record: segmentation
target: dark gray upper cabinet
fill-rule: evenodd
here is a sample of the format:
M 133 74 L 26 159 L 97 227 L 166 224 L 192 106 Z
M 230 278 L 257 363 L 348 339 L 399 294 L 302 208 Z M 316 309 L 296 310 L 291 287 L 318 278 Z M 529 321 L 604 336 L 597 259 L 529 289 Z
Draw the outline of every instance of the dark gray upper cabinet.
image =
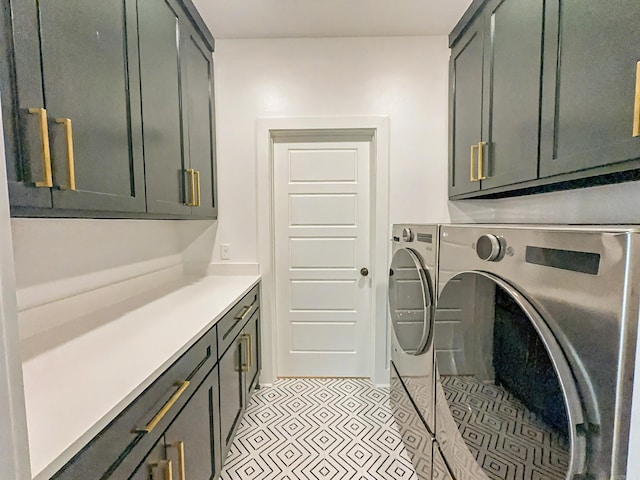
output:
M 456 195 L 477 191 L 481 188 L 478 179 L 478 167 L 474 160 L 477 153 L 473 146 L 478 145 L 482 138 L 482 96 L 483 66 L 483 19 L 479 18 L 474 21 L 452 49 L 450 63 L 450 78 L 449 153 L 450 157 L 449 188 L 449 195 Z
M 141 85 L 148 212 L 154 213 L 181 214 L 213 217 L 217 215 L 215 172 L 215 145 L 213 95 L 213 63 L 211 51 L 199 33 L 191 24 L 186 13 L 178 3 L 171 0 L 138 0 Z
M 493 0 L 488 2 L 453 45 L 450 64 L 450 196 L 465 194 L 530 180 L 537 177 L 538 135 L 543 7 L 541 3 L 528 0 Z
M 201 38 L 193 28 L 187 28 L 184 37 L 184 59 L 185 63 L 184 78 L 186 82 L 185 97 L 188 137 L 188 149 L 191 169 L 194 170 L 196 190 L 196 199 L 193 209 L 193 215 L 212 217 L 217 216 L 217 207 L 215 169 L 215 142 L 214 113 L 213 78 L 213 62 L 211 54 Z
M 213 40 L 190 0 L 106 0 L 98 3 L 85 0 L 62 0 L 58 2 L 35 2 L 31 0 L 1 0 L 0 25 L 5 40 L 0 48 L 0 73 L 7 166 L 12 214 L 31 216 L 143 216 L 147 213 L 155 217 L 196 216 L 211 218 L 217 216 L 213 90 Z
M 541 62 L 543 22 L 543 3 L 529 0 L 491 0 L 485 8 L 485 33 L 483 99 L 483 143 L 478 147 L 482 149 L 483 165 L 478 166 L 482 190 L 536 179 L 538 171 L 538 138 Z
M 640 158 L 640 135 L 640 131 L 634 132 L 634 124 L 640 121 L 640 104 L 634 109 L 638 71 L 640 56 L 640 3 L 636 0 L 612 0 L 604 2 L 570 0 L 548 0 L 546 4 L 543 100 L 542 109 L 540 172 L 542 177 L 608 165 Z
M 457 198 L 534 193 L 636 179 L 640 177 L 640 34 L 636 24 L 640 14 L 640 3 L 634 0 L 614 0 L 610 2 L 583 2 L 576 0 L 550 0 L 546 2 L 533 2 L 529 0 L 475 0 L 449 37 L 452 48 L 450 88 L 450 197 Z M 478 104 L 478 88 L 482 88 L 482 101 Z M 482 32 L 483 49 L 477 44 Z M 479 62 L 483 71 L 482 77 L 478 75 Z
M 147 201 L 148 211 L 153 213 L 190 214 L 185 187 L 186 170 L 188 166 L 188 158 L 183 149 L 183 129 L 185 128 L 182 111 L 180 38 L 185 22 L 184 16 L 178 4 L 170 0 L 138 0 L 140 64 L 145 166 Z
M 107 0 L 97 3 L 84 0 L 66 0 L 54 3 L 16 0 L 12 4 L 13 10 L 16 86 L 18 92 L 29 89 L 17 97 L 22 129 L 21 142 L 36 144 L 38 152 L 31 152 L 25 160 L 30 174 L 21 177 L 25 186 L 50 190 L 53 208 L 61 209 L 103 210 L 144 213 L 145 205 L 137 49 L 136 8 L 134 0 Z M 51 181 L 47 182 L 45 151 L 49 142 Z M 36 108 L 46 108 L 46 124 L 36 112 Z M 23 204 L 19 195 L 13 205 Z

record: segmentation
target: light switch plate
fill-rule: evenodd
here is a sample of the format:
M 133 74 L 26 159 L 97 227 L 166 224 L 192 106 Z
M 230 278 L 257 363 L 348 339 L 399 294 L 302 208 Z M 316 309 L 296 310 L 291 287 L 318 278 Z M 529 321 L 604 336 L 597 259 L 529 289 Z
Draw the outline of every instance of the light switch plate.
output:
M 229 260 L 230 258 L 230 244 L 221 244 L 220 249 L 220 255 L 222 260 Z

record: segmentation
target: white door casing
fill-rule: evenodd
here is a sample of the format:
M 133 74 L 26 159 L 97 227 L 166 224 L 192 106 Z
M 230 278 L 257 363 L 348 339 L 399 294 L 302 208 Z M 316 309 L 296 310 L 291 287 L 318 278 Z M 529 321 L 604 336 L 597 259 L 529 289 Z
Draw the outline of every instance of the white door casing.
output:
M 372 375 L 371 334 L 374 325 L 371 316 L 371 276 L 361 276 L 361 268 L 370 269 L 370 141 L 331 141 L 274 142 L 274 219 L 276 315 L 278 338 L 277 359 L 279 376 L 323 376 L 368 377 Z

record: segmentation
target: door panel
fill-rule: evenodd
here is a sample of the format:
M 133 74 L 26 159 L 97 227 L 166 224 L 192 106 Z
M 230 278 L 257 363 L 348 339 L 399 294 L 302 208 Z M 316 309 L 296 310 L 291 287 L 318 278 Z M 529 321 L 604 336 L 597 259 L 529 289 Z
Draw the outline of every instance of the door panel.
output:
M 480 188 L 480 181 L 471 181 L 471 177 L 477 178 L 477 163 L 470 165 L 470 153 L 472 145 L 477 145 L 482 139 L 482 119 L 483 45 L 483 22 L 481 17 L 472 24 L 467 32 L 454 48 L 451 53 L 450 68 L 450 82 L 451 86 L 450 99 L 449 152 L 450 156 L 449 189 L 449 196 L 478 191 Z
M 278 345 L 279 374 L 297 376 L 369 376 L 370 320 L 368 315 L 371 283 L 370 278 L 361 275 L 360 269 L 369 266 L 369 141 L 340 141 L 312 142 L 302 141 L 289 143 L 277 142 L 274 146 L 276 288 L 278 317 L 280 322 Z
M 640 158 L 640 137 L 632 137 L 636 66 L 640 58 L 640 31 L 637 27 L 637 21 L 640 16 L 640 3 L 634 0 L 615 0 L 604 2 L 583 2 L 579 0 L 553 0 L 548 2 L 545 26 L 545 53 L 543 113 L 541 145 L 541 176 L 547 176 Z
M 223 464 L 233 439 L 234 432 L 241 419 L 244 406 L 244 389 L 243 374 L 240 367 L 243 353 L 241 348 L 242 342 L 238 337 L 225 353 L 219 362 L 220 388 L 220 420 L 221 442 L 221 454 Z
M 215 165 L 213 99 L 213 62 L 211 54 L 195 31 L 190 28 L 184 40 L 184 54 L 186 66 L 185 77 L 187 88 L 187 93 L 184 99 L 187 110 L 188 134 L 188 148 L 191 168 L 199 172 L 199 205 L 193 208 L 193 215 L 215 217 L 217 213 L 216 189 L 214 165 Z
M 109 0 L 89 4 L 81 0 L 66 0 L 59 2 L 39 2 L 43 82 L 45 102 L 49 116 L 55 186 L 60 187 L 69 184 L 69 167 L 67 162 L 66 131 L 56 120 L 69 117 L 73 123 L 73 142 L 77 191 L 53 189 L 53 203 L 56 208 L 135 211 L 145 210 L 140 110 L 135 4 L 132 0 Z
M 148 211 L 154 213 L 191 214 L 191 208 L 186 203 L 184 175 L 185 164 L 189 162 L 183 151 L 182 139 L 183 129 L 181 98 L 181 70 L 178 37 L 182 35 L 179 6 L 171 0 L 138 0 L 141 85 L 147 205 Z
M 516 183 L 538 178 L 538 133 L 539 129 L 543 8 L 543 2 L 532 2 L 528 0 L 495 0 L 485 7 L 487 11 L 485 23 L 489 28 L 485 36 L 484 63 L 483 140 L 488 144 L 484 147 L 484 165 L 482 174 L 488 178 L 480 183 L 483 189 Z

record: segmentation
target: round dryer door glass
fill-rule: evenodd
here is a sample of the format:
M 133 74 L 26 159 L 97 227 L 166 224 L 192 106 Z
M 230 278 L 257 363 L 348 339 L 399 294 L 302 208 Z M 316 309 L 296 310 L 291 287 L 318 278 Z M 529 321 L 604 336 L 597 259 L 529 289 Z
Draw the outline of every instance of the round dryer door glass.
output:
M 406 249 L 400 249 L 394 254 L 390 269 L 389 286 L 389 306 L 394 332 L 398 343 L 404 352 L 415 355 L 422 354 L 431 341 L 432 297 L 429 281 L 419 257 L 413 251 Z
M 505 479 L 514 480 L 564 480 L 583 477 L 587 452 L 582 403 L 572 371 L 561 347 L 549 325 L 523 296 L 509 284 L 496 276 L 482 272 L 465 272 L 457 275 L 447 282 L 440 294 L 435 315 L 435 356 L 439 375 L 436 390 L 436 435 L 446 460 L 456 478 L 471 480 Z

